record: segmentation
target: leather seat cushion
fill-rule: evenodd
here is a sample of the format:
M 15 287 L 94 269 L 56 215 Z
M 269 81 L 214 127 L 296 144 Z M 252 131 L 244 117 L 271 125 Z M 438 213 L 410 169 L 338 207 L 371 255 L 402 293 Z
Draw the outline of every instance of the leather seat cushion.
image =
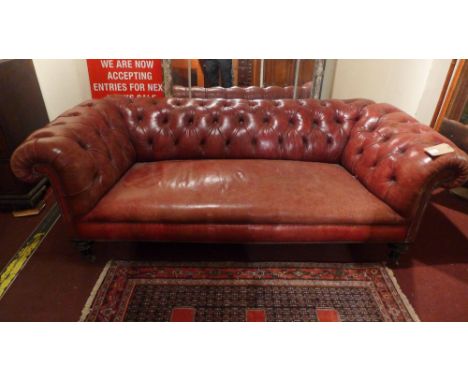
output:
M 97 222 L 132 222 L 187 223 L 263 224 L 349 225 L 404 224 L 404 219 L 383 202 L 373 195 L 342 166 L 334 164 L 279 160 L 181 160 L 134 164 L 117 183 L 82 220 Z

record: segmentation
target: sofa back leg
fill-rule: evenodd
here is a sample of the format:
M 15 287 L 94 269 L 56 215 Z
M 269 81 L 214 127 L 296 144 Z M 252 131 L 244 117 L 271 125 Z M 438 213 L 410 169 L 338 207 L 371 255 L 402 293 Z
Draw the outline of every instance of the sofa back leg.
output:
M 95 260 L 95 256 L 92 252 L 92 249 L 94 242 L 90 241 L 82 240 L 72 240 L 73 243 L 79 251 L 83 258 L 90 262 L 94 262 Z
M 401 254 L 403 254 L 407 252 L 409 248 L 409 244 L 405 243 L 388 243 L 389 251 L 387 265 L 390 267 L 396 267 L 399 265 L 399 261 Z

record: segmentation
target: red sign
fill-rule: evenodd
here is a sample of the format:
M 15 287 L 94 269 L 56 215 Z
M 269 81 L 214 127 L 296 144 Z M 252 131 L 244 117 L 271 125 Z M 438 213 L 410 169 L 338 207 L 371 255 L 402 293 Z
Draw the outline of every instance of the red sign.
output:
M 164 97 L 162 68 L 160 59 L 88 59 L 87 63 L 90 80 L 92 98 L 101 98 L 113 94 L 124 95 L 134 97 L 141 96 L 160 97 Z

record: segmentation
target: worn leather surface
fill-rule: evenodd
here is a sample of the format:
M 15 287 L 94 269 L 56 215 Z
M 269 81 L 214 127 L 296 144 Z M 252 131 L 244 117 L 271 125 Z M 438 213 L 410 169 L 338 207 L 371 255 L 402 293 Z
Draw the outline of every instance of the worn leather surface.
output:
M 219 160 L 264 159 L 341 165 L 371 193 L 405 219 L 405 223 L 399 225 L 398 237 L 405 231 L 407 240 L 413 237 L 432 189 L 439 184 L 448 187 L 459 185 L 468 178 L 468 158 L 458 147 L 454 153 L 433 159 L 424 154 L 424 148 L 448 140 L 394 107 L 365 100 L 330 101 L 302 100 L 194 99 L 173 98 L 165 99 L 138 98 L 134 100 L 125 97 L 115 96 L 84 103 L 63 114 L 45 128 L 35 132 L 15 151 L 11 163 L 14 173 L 23 180 L 34 180 L 41 172 L 50 177 L 65 218 L 76 236 L 102 233 L 107 238 L 127 237 L 122 227 L 137 226 L 142 234 L 135 233 L 135 238 L 158 239 L 157 233 L 167 237 L 183 236 L 184 227 L 191 230 L 197 224 L 173 226 L 169 223 L 145 223 L 139 223 L 83 222 L 83 216 L 92 216 L 94 207 L 108 195 L 112 195 L 121 178 L 134 164 L 147 162 L 161 164 L 165 161 L 213 159 Z M 334 222 L 322 229 L 301 229 L 295 240 L 305 240 L 309 234 L 311 240 L 345 240 L 388 239 L 388 228 L 368 229 L 375 226 L 337 226 L 335 234 L 330 227 L 338 223 L 337 216 L 323 210 L 320 215 Z M 293 239 L 295 224 L 262 225 L 261 229 L 254 229 L 258 222 L 236 229 L 237 237 L 258 233 L 258 240 L 267 239 L 270 233 L 272 241 Z M 339 212 L 349 195 L 328 189 L 321 191 L 319 204 L 335 205 Z M 217 223 L 200 224 L 197 230 L 201 237 L 211 238 L 216 233 L 233 237 Z M 284 199 L 275 187 L 271 187 L 264 197 Z M 203 184 L 203 171 L 191 170 L 196 184 Z M 175 179 L 184 178 L 182 173 L 175 178 L 166 176 L 165 188 Z M 290 189 L 290 201 L 302 190 Z M 129 206 L 122 204 L 108 208 L 126 210 Z M 248 173 L 253 184 L 263 181 Z M 381 210 L 374 211 L 377 221 L 381 221 Z M 343 221 L 349 220 L 344 209 L 340 214 Z M 312 185 L 318 178 L 307 172 Z M 299 182 L 302 188 L 310 183 L 303 179 Z M 363 209 L 363 217 L 371 214 Z M 324 169 L 322 177 L 329 176 Z M 335 181 L 320 179 L 323 183 Z M 369 209 L 372 204 L 363 202 Z M 263 177 L 261 170 L 257 176 Z
M 216 99 L 164 99 L 138 98 L 134 100 L 115 97 L 115 102 L 124 118 L 129 134 L 137 155 L 136 161 L 150 161 L 180 159 L 282 159 L 338 163 L 350 130 L 359 116 L 360 110 L 372 101 L 362 100 L 336 101 L 298 100 L 253 100 L 238 99 L 234 100 Z
M 407 232 L 407 227 L 403 225 L 295 225 L 290 224 L 286 225 L 276 224 L 269 225 L 259 224 L 217 224 L 209 223 L 205 224 L 195 223 L 190 224 L 156 223 L 145 222 L 141 223 L 118 223 L 76 222 L 75 236 L 88 240 L 145 240 L 198 242 L 229 243 L 249 242 L 254 243 L 301 243 L 352 242 L 400 242 L 406 240 Z
M 217 87 L 206 88 L 204 87 L 192 87 L 191 98 L 206 98 L 211 99 L 215 98 L 234 99 L 289 99 L 293 98 L 294 90 L 294 86 L 281 87 L 279 86 L 257 87 L 259 86 L 241 87 L 234 86 L 229 88 Z M 302 86 L 298 86 L 297 91 L 296 98 L 311 98 L 311 81 Z M 188 87 L 175 85 L 177 86 L 173 86 L 173 96 L 177 98 L 188 98 L 190 94 Z
M 449 187 L 455 187 L 462 184 L 468 176 L 468 161 L 466 155 L 445 137 L 394 107 L 386 104 L 372 104 L 363 109 L 362 116 L 352 130 L 341 160 L 343 165 L 367 188 L 401 215 L 405 217 L 413 217 L 418 211 L 420 197 L 438 185 Z M 456 149 L 454 153 L 434 158 L 424 152 L 424 148 L 436 145 L 441 143 L 448 143 Z
M 322 225 L 326 224 L 361 225 L 404 224 L 402 217 L 368 191 L 340 165 L 332 164 L 279 160 L 185 160 L 135 164 L 82 221 L 116 222 L 205 223 L 240 224 L 301 224 Z
M 89 211 L 97 202 L 117 181 L 126 170 L 135 162 L 136 156 L 134 148 L 129 138 L 128 130 L 120 111 L 110 101 L 89 101 L 64 113 L 44 128 L 36 131 L 28 137 L 24 143 L 13 154 L 11 162 L 12 169 L 16 176 L 25 181 L 34 181 L 39 175 L 39 168 L 50 177 L 55 174 L 56 180 L 53 185 L 58 197 L 63 199 L 62 207 L 66 209 L 66 213 L 72 216 L 81 215 Z

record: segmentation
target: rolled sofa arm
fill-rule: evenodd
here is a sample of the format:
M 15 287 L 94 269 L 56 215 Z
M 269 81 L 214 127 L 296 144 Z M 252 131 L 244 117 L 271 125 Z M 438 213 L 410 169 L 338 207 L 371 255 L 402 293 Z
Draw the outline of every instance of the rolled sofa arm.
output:
M 464 183 L 468 178 L 468 156 L 449 140 L 429 127 L 422 124 L 407 114 L 388 104 L 371 104 L 362 109 L 361 116 L 351 131 L 349 139 L 344 149 L 342 157 L 342 164 L 372 192 L 404 217 L 412 219 L 421 214 L 433 188 L 441 186 L 448 188 L 455 187 Z M 441 143 L 447 143 L 454 148 L 454 152 L 434 158 L 425 153 L 424 148 L 436 145 Z
M 14 174 L 25 182 L 34 181 L 41 174 L 47 175 L 50 179 L 57 197 L 66 215 L 74 216 L 86 214 L 97 202 L 104 193 L 108 191 L 135 160 L 135 152 L 129 137 L 123 116 L 119 112 L 117 106 L 105 100 L 99 101 L 88 101 L 64 113 L 45 127 L 34 132 L 16 149 L 11 159 L 11 167 Z

